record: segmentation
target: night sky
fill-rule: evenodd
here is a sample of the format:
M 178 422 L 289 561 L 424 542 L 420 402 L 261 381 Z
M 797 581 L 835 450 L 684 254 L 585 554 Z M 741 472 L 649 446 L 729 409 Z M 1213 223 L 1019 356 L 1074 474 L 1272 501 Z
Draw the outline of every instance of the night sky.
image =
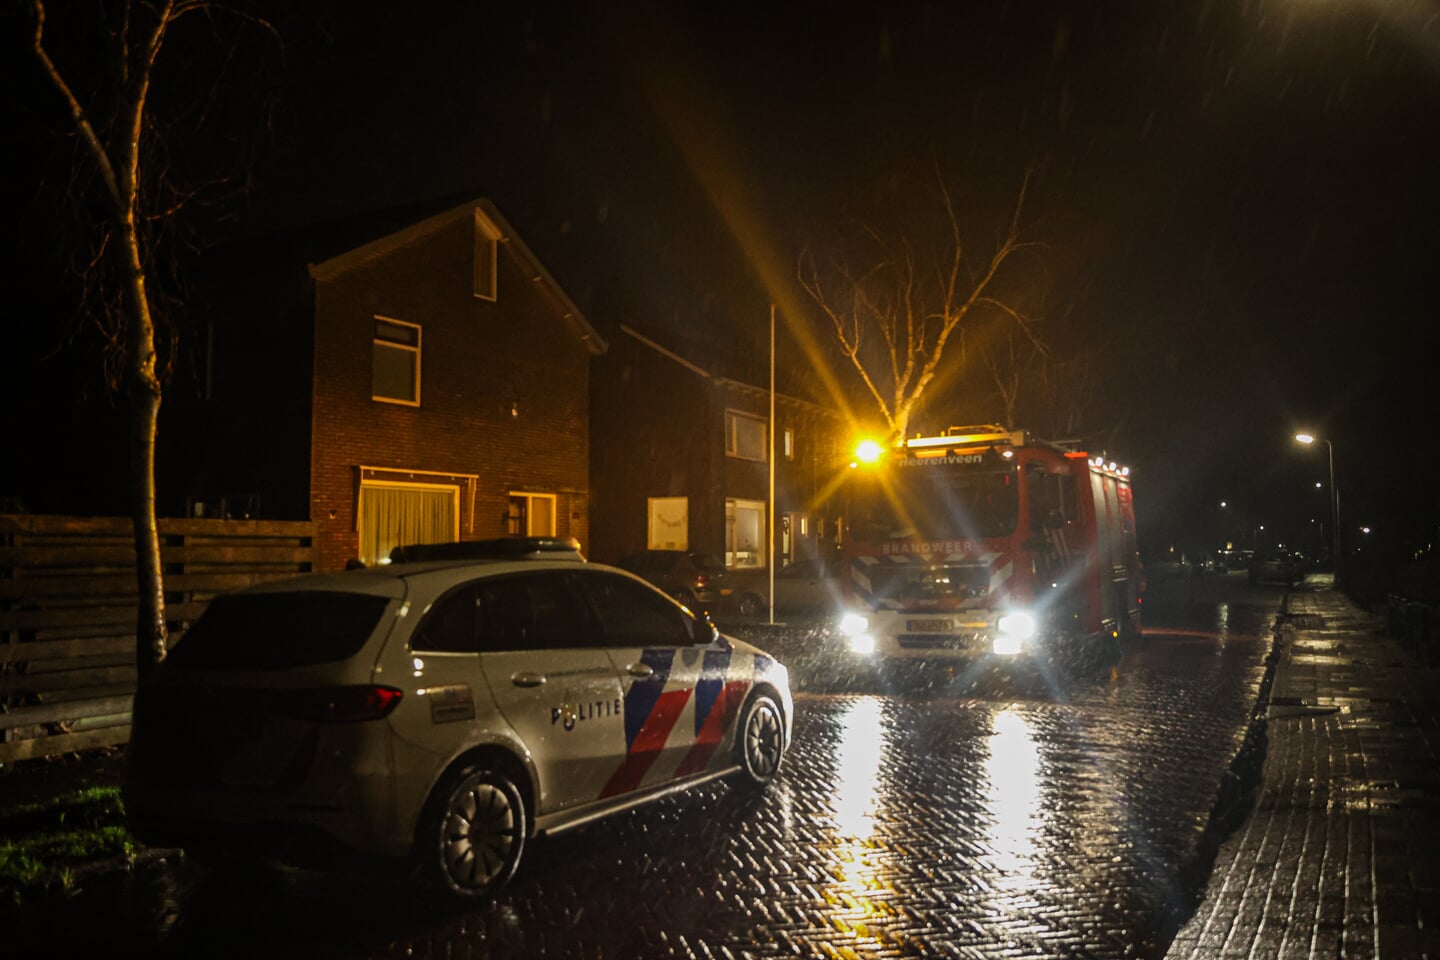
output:
M 1041 245 L 1006 283 L 1057 346 L 1103 343 L 1104 369 L 1083 424 L 1137 469 L 1137 492 L 1155 537 L 1211 528 L 1222 497 L 1257 522 L 1298 529 L 1328 510 L 1312 483 L 1325 478 L 1325 460 L 1288 439 L 1302 425 L 1333 439 L 1347 520 L 1383 531 L 1397 550 L 1433 540 L 1440 511 L 1437 459 L 1428 435 L 1440 221 L 1440 5 L 1432 0 L 1227 0 L 1223 2 L 760 4 L 367 5 L 331 1 L 273 13 L 281 41 L 254 82 L 270 108 L 268 127 L 225 133 L 253 162 L 238 206 L 215 240 L 452 195 L 490 195 L 582 307 L 597 313 L 617 288 L 640 297 L 644 322 L 688 339 L 762 344 L 771 301 L 788 325 L 828 333 L 793 278 L 801 246 L 824 253 L 838 230 L 858 222 L 902 232 L 941 171 L 980 250 L 1005 222 L 1027 169 L 1034 172 L 1023 233 Z M 994 418 L 971 368 L 920 425 Z M 30 98 L 9 148 L 43 157 L 44 108 Z M 20 209 L 43 218 L 45 192 L 21 186 Z

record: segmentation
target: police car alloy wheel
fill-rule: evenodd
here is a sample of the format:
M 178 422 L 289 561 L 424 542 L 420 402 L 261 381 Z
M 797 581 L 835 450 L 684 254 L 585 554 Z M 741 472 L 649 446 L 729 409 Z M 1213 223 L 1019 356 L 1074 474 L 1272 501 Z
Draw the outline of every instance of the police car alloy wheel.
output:
M 526 807 L 518 788 L 503 774 L 489 769 L 472 769 L 464 772 L 443 795 L 425 823 L 420 850 L 422 868 L 439 891 L 461 901 L 479 901 L 502 888 L 516 872 L 523 852 L 527 829 Z
M 783 754 L 784 745 L 783 725 L 778 707 L 768 695 L 760 694 L 750 700 L 741 730 L 740 761 L 746 778 L 755 785 L 768 784 L 777 774 Z

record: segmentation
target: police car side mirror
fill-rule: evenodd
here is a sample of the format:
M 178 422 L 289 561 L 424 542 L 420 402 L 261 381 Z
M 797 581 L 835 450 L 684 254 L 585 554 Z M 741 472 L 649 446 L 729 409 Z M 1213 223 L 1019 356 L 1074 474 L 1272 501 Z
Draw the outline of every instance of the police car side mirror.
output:
M 691 635 L 695 645 L 708 645 L 714 642 L 719 636 L 718 628 L 711 619 L 708 613 L 692 618 L 691 625 Z

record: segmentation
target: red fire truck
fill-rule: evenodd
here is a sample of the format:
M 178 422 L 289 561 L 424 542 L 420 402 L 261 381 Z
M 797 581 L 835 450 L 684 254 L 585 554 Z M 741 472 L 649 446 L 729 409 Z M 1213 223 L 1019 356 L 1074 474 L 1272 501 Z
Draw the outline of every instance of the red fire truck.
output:
M 939 436 L 909 438 L 886 451 L 871 445 L 873 455 L 851 472 L 844 580 L 847 611 L 840 624 L 852 652 L 875 657 L 948 660 L 1042 655 L 1063 644 L 1102 649 L 1140 637 L 1143 572 L 1139 559 L 1129 470 L 1105 458 L 995 425 L 952 427 Z

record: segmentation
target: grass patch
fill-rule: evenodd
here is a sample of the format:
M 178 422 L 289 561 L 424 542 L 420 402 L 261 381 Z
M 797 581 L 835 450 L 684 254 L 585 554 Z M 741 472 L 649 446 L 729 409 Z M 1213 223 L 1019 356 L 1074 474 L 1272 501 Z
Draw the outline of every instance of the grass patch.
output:
M 17 902 L 27 894 L 44 890 L 72 888 L 77 871 L 86 864 L 115 857 L 131 857 L 137 845 L 125 825 L 124 806 L 117 786 L 84 788 L 46 801 L 0 809 L 0 898 Z

